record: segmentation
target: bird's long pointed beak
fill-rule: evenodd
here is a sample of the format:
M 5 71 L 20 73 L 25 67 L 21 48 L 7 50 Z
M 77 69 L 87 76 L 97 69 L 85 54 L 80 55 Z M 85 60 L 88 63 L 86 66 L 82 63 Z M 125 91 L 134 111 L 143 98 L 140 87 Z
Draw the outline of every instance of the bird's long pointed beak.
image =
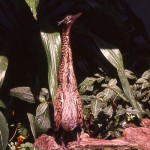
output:
M 78 13 L 72 17 L 75 19 L 81 16 L 83 14 L 81 13 L 82 12 Z

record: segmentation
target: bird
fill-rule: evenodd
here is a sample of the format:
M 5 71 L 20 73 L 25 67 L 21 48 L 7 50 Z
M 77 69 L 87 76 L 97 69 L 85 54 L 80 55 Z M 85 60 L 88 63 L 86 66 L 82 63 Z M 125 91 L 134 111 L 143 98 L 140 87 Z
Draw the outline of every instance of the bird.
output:
M 81 100 L 77 86 L 75 74 L 73 66 L 72 52 L 70 44 L 70 31 L 72 26 L 76 19 L 82 15 L 82 13 L 78 13 L 74 15 L 67 15 L 63 20 L 58 23 L 60 26 L 60 23 L 62 27 L 61 42 L 62 40 L 61 49 L 61 61 L 59 66 L 58 77 L 58 88 L 56 92 L 56 94 L 54 98 L 54 117 L 55 127 L 55 131 L 57 131 L 61 128 L 62 129 L 66 132 L 71 132 L 78 127 L 81 127 L 83 123 L 82 104 Z

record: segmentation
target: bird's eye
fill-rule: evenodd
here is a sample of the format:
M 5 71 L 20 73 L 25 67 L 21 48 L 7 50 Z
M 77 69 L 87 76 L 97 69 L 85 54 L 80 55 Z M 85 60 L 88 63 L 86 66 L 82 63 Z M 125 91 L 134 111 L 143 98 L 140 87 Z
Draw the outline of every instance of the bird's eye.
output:
M 68 16 L 67 19 L 70 20 L 71 18 L 71 16 Z

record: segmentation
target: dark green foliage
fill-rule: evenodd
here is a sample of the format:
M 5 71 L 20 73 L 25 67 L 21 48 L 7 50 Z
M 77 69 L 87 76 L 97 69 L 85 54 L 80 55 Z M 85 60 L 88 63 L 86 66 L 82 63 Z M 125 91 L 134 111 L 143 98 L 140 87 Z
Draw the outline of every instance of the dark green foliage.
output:
M 86 118 L 86 115 L 89 120 L 89 118 L 90 113 L 93 117 L 93 121 L 94 131 L 93 136 L 96 136 L 104 138 L 113 138 L 120 137 L 123 130 L 129 122 L 133 122 L 136 123 L 137 117 L 138 113 L 139 115 L 139 110 L 132 107 L 131 106 L 130 102 L 127 98 L 122 90 L 117 84 L 117 80 L 115 79 L 104 80 L 105 82 L 103 83 L 99 82 L 101 83 L 94 84 L 94 82 L 97 82 L 97 78 L 91 77 L 92 78 L 88 77 L 79 85 L 82 95 L 83 93 L 83 99 L 82 97 L 83 104 L 86 104 L 86 105 L 83 105 L 83 111 Z M 149 78 L 149 70 L 143 73 L 142 78 L 137 79 L 137 78 L 130 70 L 126 71 L 127 77 L 134 81 L 134 84 L 130 85 L 133 93 L 138 104 L 144 110 L 143 114 L 150 117 L 149 113 L 149 102 L 150 82 L 148 82 Z M 106 77 L 98 75 L 100 76 L 100 78 L 106 79 Z M 93 85 L 89 84 L 91 80 L 94 81 L 92 84 Z M 89 90 L 91 86 L 93 86 L 89 94 Z M 90 111 L 86 111 L 87 109 L 87 105 L 88 103 L 88 110 Z M 84 93 L 83 91 L 84 88 Z
M 9 139 L 8 134 L 12 135 L 12 130 L 11 125 L 16 125 L 19 121 L 29 128 L 29 126 L 35 140 L 40 135 L 44 133 L 48 133 L 49 129 L 53 129 L 54 124 L 53 119 L 53 102 L 56 90 L 58 85 L 57 76 L 61 55 L 61 26 L 58 26 L 58 22 L 64 18 L 67 14 L 74 14 L 81 11 L 82 15 L 73 26 L 71 32 L 71 44 L 73 56 L 73 62 L 77 81 L 82 100 L 84 117 L 84 130 L 94 137 L 105 138 L 110 139 L 120 137 L 123 130 L 127 124 L 131 122 L 137 125 L 141 117 L 150 117 L 150 72 L 149 68 L 150 48 L 149 39 L 141 19 L 133 12 L 126 1 L 119 1 L 75 0 L 71 1 L 65 0 L 1 0 L 0 3 L 0 82 L 0 132 L 1 134 L 0 149 L 5 150 Z M 26 147 L 32 147 L 32 144 L 26 142 L 21 145 L 22 149 Z M 13 143 L 9 143 L 10 147 L 15 147 L 15 140 Z M 10 129 L 8 132 L 7 121 Z M 28 136 L 33 137 L 29 134 Z
M 37 105 L 37 106 L 36 110 L 35 115 L 31 114 L 32 113 L 27 113 L 30 124 L 31 130 L 35 140 L 36 138 L 36 137 L 43 133 L 46 133 L 51 126 L 50 118 L 49 113 L 50 113 L 49 108 L 49 94 L 47 89 L 43 88 L 42 88 L 39 96 L 33 95 L 29 87 L 16 87 L 18 88 L 11 89 L 10 92 L 11 95 L 20 99 L 27 102 L 32 103 L 36 103 Z
M 142 104 L 141 108 L 143 105 L 146 114 L 150 117 L 149 106 L 150 108 L 150 70 L 145 71 L 142 75 L 141 78 L 138 79 L 135 83 L 133 87 L 135 95 L 135 97 L 139 102 L 141 106 Z

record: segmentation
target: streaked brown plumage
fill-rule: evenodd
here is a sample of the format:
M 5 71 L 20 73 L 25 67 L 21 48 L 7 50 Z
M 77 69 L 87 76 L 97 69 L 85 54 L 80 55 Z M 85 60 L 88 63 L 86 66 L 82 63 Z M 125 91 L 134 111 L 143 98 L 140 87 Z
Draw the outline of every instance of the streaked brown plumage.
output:
M 64 130 L 68 132 L 73 131 L 78 125 L 82 124 L 82 109 L 80 96 L 77 88 L 76 83 L 75 75 L 73 67 L 72 53 L 70 45 L 70 31 L 71 27 L 74 22 L 81 14 L 81 13 L 76 14 L 78 15 L 71 16 L 73 15 L 66 16 L 62 22 L 61 21 L 63 29 L 62 32 L 62 50 L 61 63 L 59 67 L 59 74 L 58 76 L 59 84 L 56 95 L 54 101 L 54 114 L 55 128 L 57 131 L 60 127 Z

